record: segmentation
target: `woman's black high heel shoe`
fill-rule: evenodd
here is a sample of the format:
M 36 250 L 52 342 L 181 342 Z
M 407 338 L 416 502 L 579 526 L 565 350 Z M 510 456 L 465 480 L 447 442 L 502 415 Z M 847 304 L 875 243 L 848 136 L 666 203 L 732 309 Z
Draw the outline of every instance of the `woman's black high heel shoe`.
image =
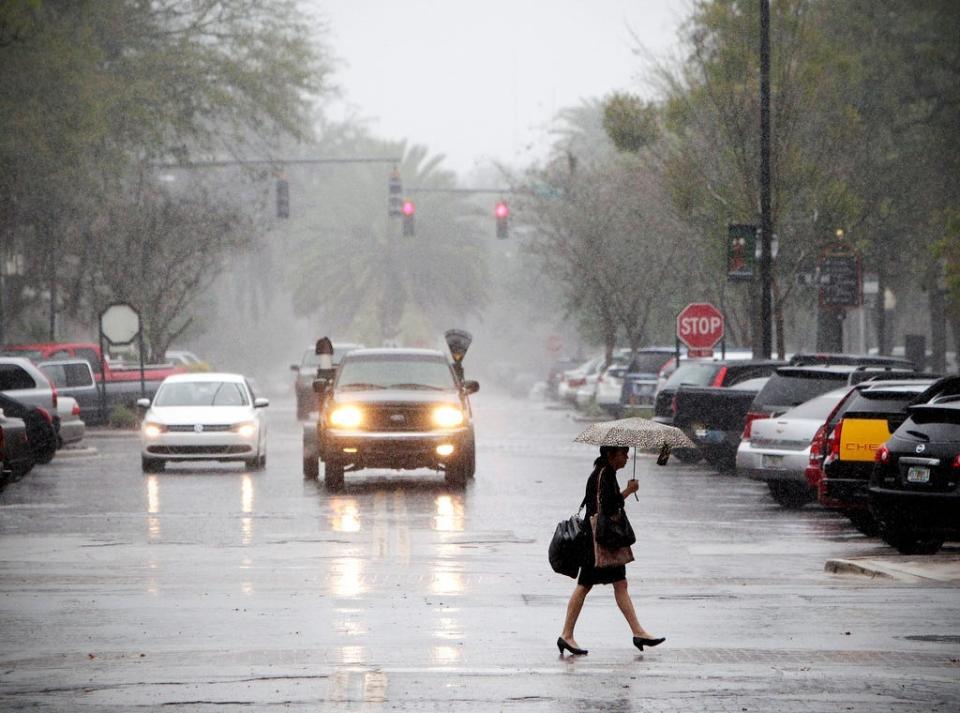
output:
M 563 654 L 564 648 L 574 655 L 584 655 L 588 654 L 588 650 L 574 647 L 565 641 L 562 637 L 558 637 L 557 642 L 556 642 L 561 655 Z
M 633 644 L 641 651 L 643 651 L 644 645 L 651 647 L 657 646 L 665 641 L 665 637 L 653 639 L 636 636 L 633 636 Z

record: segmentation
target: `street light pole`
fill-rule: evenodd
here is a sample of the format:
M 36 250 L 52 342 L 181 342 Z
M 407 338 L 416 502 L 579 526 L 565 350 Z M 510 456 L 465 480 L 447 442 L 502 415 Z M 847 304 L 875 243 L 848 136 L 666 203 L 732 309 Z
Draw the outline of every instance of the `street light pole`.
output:
M 770 86 L 769 0 L 760 0 L 760 125 L 760 145 L 761 163 L 760 170 L 761 248 L 760 268 L 761 284 L 761 357 L 770 358 L 772 350 L 771 325 L 772 317 L 771 290 L 771 247 L 772 231 L 770 169 Z

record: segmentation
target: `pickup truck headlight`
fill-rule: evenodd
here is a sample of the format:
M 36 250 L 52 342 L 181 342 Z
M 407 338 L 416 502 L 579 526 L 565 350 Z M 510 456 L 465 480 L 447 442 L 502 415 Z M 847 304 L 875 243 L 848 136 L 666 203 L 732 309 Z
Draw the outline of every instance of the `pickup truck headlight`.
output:
M 249 438 L 256 434 L 256 424 L 252 422 L 244 422 L 236 424 L 232 427 L 232 430 L 242 437 Z
M 168 430 L 166 426 L 162 424 L 153 422 L 145 422 L 142 427 L 143 434 L 149 438 L 153 438 L 157 437 Z
M 330 415 L 329 420 L 332 425 L 345 428 L 356 428 L 362 423 L 363 419 L 362 411 L 355 406 L 348 405 L 337 407 Z
M 432 416 L 434 424 L 439 427 L 448 428 L 460 426 L 464 421 L 464 415 L 462 410 L 456 406 L 444 405 L 436 408 L 433 412 Z

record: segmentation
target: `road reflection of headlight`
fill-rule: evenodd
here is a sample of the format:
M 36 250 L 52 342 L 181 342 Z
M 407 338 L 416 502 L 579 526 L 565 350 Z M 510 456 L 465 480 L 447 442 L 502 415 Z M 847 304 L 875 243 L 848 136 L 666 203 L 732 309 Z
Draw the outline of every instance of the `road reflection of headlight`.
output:
M 461 425 L 465 419 L 461 409 L 453 406 L 440 406 L 435 409 L 433 413 L 433 421 L 435 425 L 446 428 L 455 427 Z
M 247 438 L 254 436 L 256 432 L 256 425 L 253 423 L 241 423 L 234 427 L 235 431 L 241 436 Z
M 342 406 L 335 409 L 330 416 L 330 423 L 333 425 L 346 428 L 353 428 L 358 427 L 362 422 L 363 418 L 361 410 L 354 406 Z
M 159 424 L 148 422 L 143 425 L 143 434 L 149 438 L 155 438 L 162 434 L 167 429 Z

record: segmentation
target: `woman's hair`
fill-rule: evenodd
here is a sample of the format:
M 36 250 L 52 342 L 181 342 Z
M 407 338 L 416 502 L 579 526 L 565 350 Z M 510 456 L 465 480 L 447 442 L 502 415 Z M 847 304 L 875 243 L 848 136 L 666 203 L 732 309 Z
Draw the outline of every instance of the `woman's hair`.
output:
M 613 446 L 600 446 L 600 455 L 594 462 L 595 467 L 607 465 L 609 456 L 618 452 L 629 452 L 629 447 Z

